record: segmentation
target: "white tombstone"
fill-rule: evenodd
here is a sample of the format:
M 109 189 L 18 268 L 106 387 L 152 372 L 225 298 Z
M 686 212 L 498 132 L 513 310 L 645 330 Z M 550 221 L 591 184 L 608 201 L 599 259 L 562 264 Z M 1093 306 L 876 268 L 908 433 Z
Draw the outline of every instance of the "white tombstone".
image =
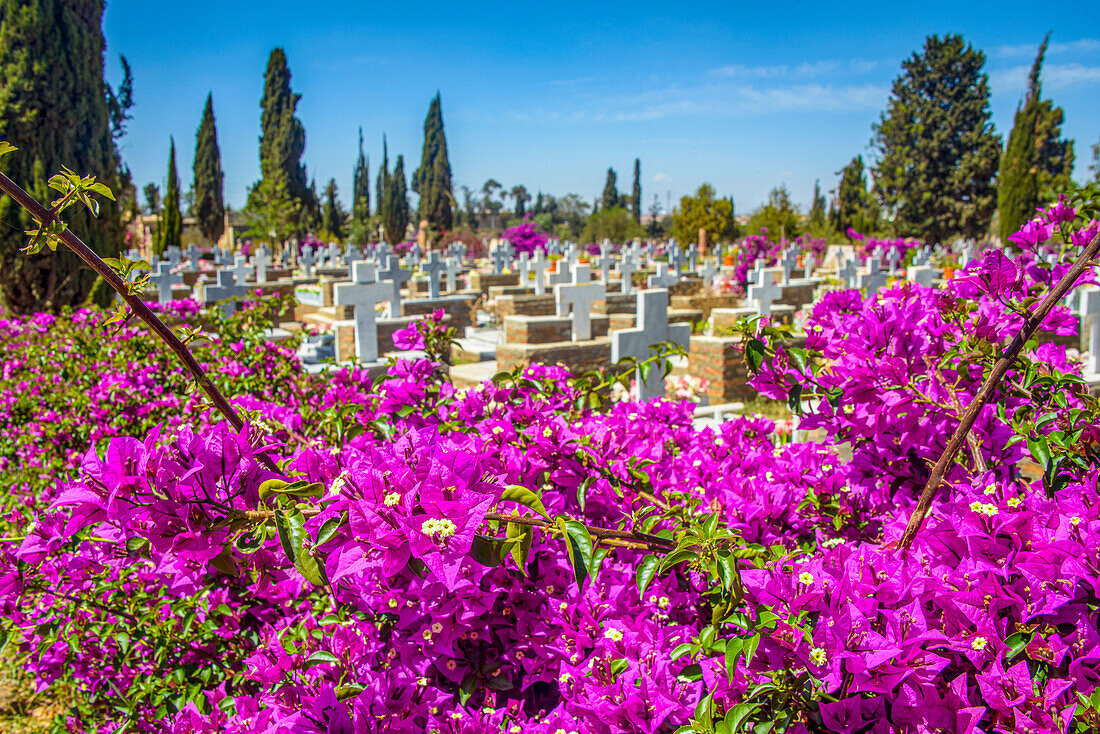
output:
M 317 261 L 316 254 L 312 248 L 306 248 L 306 251 L 299 256 L 299 263 L 302 267 L 305 277 L 312 277 L 313 266 Z
M 939 276 L 939 272 L 934 268 L 926 266 L 914 266 L 907 266 L 906 276 L 909 281 L 914 282 L 926 287 L 932 287 L 933 283 Z
M 397 318 L 402 315 L 401 294 L 401 286 L 413 276 L 411 272 L 401 268 L 399 258 L 393 255 L 386 255 L 386 270 L 378 270 L 377 278 L 390 284 L 391 294 L 389 299 L 390 305 L 390 318 Z
M 155 272 L 148 278 L 156 285 L 158 292 L 158 303 L 165 304 L 173 300 L 172 287 L 174 285 L 183 283 L 182 276 L 172 271 L 168 262 L 161 261 L 157 263 Z
M 457 258 L 451 257 L 446 260 L 445 265 L 444 273 L 446 277 L 447 292 L 452 293 L 457 290 L 457 276 L 462 270 L 462 266 Z
M 242 255 L 238 255 L 235 259 L 235 264 L 233 270 L 236 283 L 242 285 L 246 282 L 252 269 L 248 264 L 247 258 Z
M 886 285 L 887 277 L 887 273 L 882 271 L 878 259 L 874 258 L 869 261 L 868 266 L 868 272 L 858 276 L 858 287 L 861 291 L 865 291 L 868 297 L 873 297 L 879 289 Z
M 754 305 L 760 315 L 765 316 L 771 316 L 771 305 L 782 295 L 783 289 L 774 281 L 783 275 L 783 268 L 770 268 L 763 271 L 760 277 L 760 283 L 748 287 L 748 298 Z
M 177 269 L 181 263 L 182 255 L 181 249 L 177 246 L 173 245 L 166 248 L 165 255 L 170 264 L 171 269 Z
M 233 299 L 246 295 L 250 290 L 246 285 L 236 283 L 234 272 L 230 270 L 219 270 L 217 274 L 217 285 L 204 287 L 204 298 L 207 305 L 221 301 L 226 301 L 222 306 L 223 312 L 228 316 L 236 310 L 237 305 Z
M 186 252 L 188 260 L 188 268 L 192 271 L 196 271 L 200 269 L 200 264 L 202 252 L 196 245 L 192 244 L 188 248 Z
M 265 247 L 260 246 L 256 251 L 252 258 L 252 266 L 255 271 L 255 283 L 267 283 L 267 268 L 270 262 L 269 254 Z
M 429 254 L 427 260 L 422 268 L 428 276 L 429 298 L 436 299 L 440 298 L 440 275 L 445 266 L 441 260 L 438 252 L 433 250 Z
M 334 304 L 340 306 L 352 306 L 354 311 L 356 356 L 360 362 L 377 362 L 378 355 L 377 323 L 375 317 L 375 305 L 391 299 L 391 288 L 387 283 L 379 282 L 374 264 L 364 261 L 359 261 L 352 264 L 352 283 L 338 283 L 334 286 L 333 297 Z
M 678 283 L 680 279 L 679 275 L 673 272 L 672 268 L 659 263 L 657 273 L 653 275 L 648 276 L 647 281 L 648 288 L 653 289 L 657 288 L 666 289 Z
M 619 264 L 618 270 L 620 274 L 620 292 L 626 294 L 633 292 L 633 275 L 637 270 L 636 255 L 624 255 Z
M 668 324 L 668 291 L 664 289 L 652 289 L 637 292 L 637 328 L 612 332 L 612 362 L 616 363 L 627 357 L 632 357 L 640 363 L 653 356 L 650 346 L 664 342 L 672 342 L 686 348 L 690 338 L 691 328 L 689 324 Z M 665 396 L 664 376 L 662 366 L 658 364 L 648 370 L 646 379 L 642 379 L 640 370 L 636 370 L 635 378 L 640 401 Z
M 573 316 L 572 337 L 574 341 L 587 341 L 591 339 L 591 324 L 590 311 L 593 303 L 605 299 L 606 291 L 604 284 L 590 281 L 591 274 L 589 266 L 577 264 L 572 275 L 572 283 L 555 285 L 554 293 L 557 315 L 561 317 L 568 315 L 571 311 Z
M 838 277 L 845 283 L 846 287 L 850 288 L 854 287 L 856 278 L 858 273 L 858 268 L 854 258 L 848 258 L 845 263 L 844 266 L 838 269 Z

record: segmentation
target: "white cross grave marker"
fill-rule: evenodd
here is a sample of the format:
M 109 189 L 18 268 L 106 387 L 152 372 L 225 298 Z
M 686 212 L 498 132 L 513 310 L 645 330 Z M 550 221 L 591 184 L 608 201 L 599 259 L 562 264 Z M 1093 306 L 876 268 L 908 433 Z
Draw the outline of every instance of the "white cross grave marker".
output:
M 637 292 L 637 328 L 612 332 L 612 362 L 616 363 L 626 357 L 632 357 L 640 363 L 653 356 L 650 346 L 664 342 L 672 342 L 684 347 L 688 345 L 691 329 L 690 323 L 669 324 L 667 312 L 668 304 L 668 291 L 664 289 L 653 289 Z M 635 378 L 638 389 L 639 399 L 643 401 L 665 396 L 663 367 L 659 364 L 654 364 L 643 381 L 640 370 L 636 370 Z
M 378 281 L 374 264 L 364 261 L 359 261 L 352 264 L 353 283 L 337 283 L 334 287 L 334 304 L 341 306 L 353 306 L 354 312 L 356 354 L 360 362 L 377 362 L 378 355 L 377 323 L 375 317 L 375 304 L 391 299 L 391 289 L 388 283 Z

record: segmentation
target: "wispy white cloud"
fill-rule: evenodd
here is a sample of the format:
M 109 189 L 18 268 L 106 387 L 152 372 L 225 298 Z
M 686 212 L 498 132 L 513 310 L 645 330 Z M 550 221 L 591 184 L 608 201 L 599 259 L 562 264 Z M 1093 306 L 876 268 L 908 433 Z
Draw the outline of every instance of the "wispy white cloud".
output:
M 1050 44 L 1047 50 L 1047 56 L 1055 56 L 1065 54 L 1084 54 L 1100 52 L 1100 40 L 1087 38 L 1066 42 L 1055 42 Z M 1003 58 L 1023 58 L 1034 57 L 1038 50 L 1039 42 L 1031 44 L 1016 44 L 999 46 L 995 51 L 996 55 Z
M 753 80 L 768 79 L 794 79 L 844 75 L 860 75 L 869 73 L 881 65 L 881 61 L 869 59 L 851 59 L 846 61 L 832 60 L 822 60 L 794 65 L 783 64 L 754 66 L 739 64 L 729 64 L 712 69 L 709 73 L 712 77 Z
M 1044 64 L 1041 77 L 1044 90 L 1056 91 L 1077 86 L 1088 86 L 1100 83 L 1100 65 L 1086 65 L 1076 62 L 1062 64 Z M 1000 92 L 1018 92 L 1026 89 L 1031 64 L 1024 64 L 990 71 L 990 82 L 993 89 Z
M 664 173 L 658 173 L 653 176 L 653 183 L 657 183 L 665 181 L 669 179 L 668 175 Z

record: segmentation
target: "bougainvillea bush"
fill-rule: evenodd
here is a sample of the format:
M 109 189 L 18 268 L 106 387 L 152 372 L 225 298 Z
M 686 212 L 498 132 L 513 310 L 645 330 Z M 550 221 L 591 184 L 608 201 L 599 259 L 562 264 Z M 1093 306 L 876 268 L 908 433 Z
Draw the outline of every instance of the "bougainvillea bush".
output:
M 248 421 L 238 432 L 183 388 L 187 380 L 142 331 L 106 325 L 95 311 L 9 320 L 0 325 L 0 394 L 14 419 L 3 427 L 3 471 L 11 489 L 0 586 L 9 650 L 47 687 L 68 691 L 74 704 L 57 726 L 72 731 L 228 732 L 948 732 L 1085 731 L 1100 725 L 1094 694 L 1100 663 L 1100 522 L 1097 518 L 1097 410 L 1062 347 L 1030 344 L 979 419 L 912 546 L 898 543 L 928 474 L 988 370 L 1040 297 L 1066 268 L 993 252 L 976 261 L 947 291 L 900 283 L 867 300 L 854 291 L 833 292 L 813 309 L 804 346 L 794 347 L 780 328 L 754 325 L 745 350 L 759 390 L 803 412 L 802 427 L 825 429 L 822 443 L 789 443 L 766 418 L 742 417 L 715 429 L 693 429 L 689 402 L 601 403 L 561 369 L 537 366 L 459 391 L 430 360 L 396 362 L 377 383 L 353 368 L 318 377 L 303 374 L 288 349 L 264 343 L 261 307 L 222 325 L 226 335 L 195 350 Z M 1070 250 L 1086 247 L 1098 228 L 1067 213 L 1052 215 Z M 1047 333 L 1070 333 L 1075 324 L 1059 306 L 1044 323 Z

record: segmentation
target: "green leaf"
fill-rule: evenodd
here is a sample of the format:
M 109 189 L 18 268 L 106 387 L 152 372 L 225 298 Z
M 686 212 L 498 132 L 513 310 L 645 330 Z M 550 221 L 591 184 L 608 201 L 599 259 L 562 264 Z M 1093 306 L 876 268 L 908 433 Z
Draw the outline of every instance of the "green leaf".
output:
M 482 535 L 475 535 L 469 553 L 476 562 L 488 567 L 495 567 L 503 564 L 505 543 L 500 539 Z
M 1051 456 L 1049 445 L 1045 437 L 1040 437 L 1036 439 L 1028 438 L 1027 443 L 1029 450 L 1037 462 L 1045 470 L 1049 467 Z
M 19 149 L 18 148 L 6 141 L 0 141 L 0 158 Z
M 639 597 L 644 596 L 645 590 L 651 582 L 655 575 L 660 564 L 660 561 L 655 554 L 649 554 L 643 558 L 638 567 L 636 575 L 636 581 Z
M 93 183 L 88 186 L 88 190 L 106 197 L 114 202 L 116 199 L 111 189 L 104 184 L 100 183 Z
M 318 651 L 311 654 L 304 662 L 303 667 L 308 668 L 315 665 L 324 664 L 339 664 L 339 659 L 329 651 Z
M 532 526 L 507 523 L 507 537 L 518 541 L 510 548 L 510 554 L 520 571 L 525 575 L 527 575 L 526 565 L 533 539 L 534 529 Z
M 533 510 L 545 518 L 550 520 L 550 516 L 538 495 L 534 492 L 526 488 L 519 485 L 508 485 L 503 491 L 501 497 L 501 501 L 513 502 Z
M 563 534 L 566 543 L 569 559 L 573 569 L 575 580 L 579 588 L 583 586 L 584 580 L 590 576 L 593 559 L 593 552 L 591 536 L 588 530 L 582 523 L 559 516 L 556 524 Z
M 681 549 L 668 554 L 661 562 L 657 573 L 663 574 L 673 567 L 684 561 L 695 559 L 698 555 L 697 551 L 693 549 Z
M 742 703 L 734 706 L 727 712 L 724 721 L 730 728 L 730 732 L 740 732 L 743 726 L 753 712 L 761 706 L 761 703 Z
M 788 394 L 787 404 L 792 413 L 799 416 L 802 414 L 801 397 L 803 386 L 797 383 L 791 387 Z
M 724 660 L 728 678 L 731 683 L 733 681 L 738 662 L 743 652 L 744 642 L 742 638 L 733 638 L 727 642 L 724 656 Z
M 754 338 L 748 341 L 745 348 L 745 355 L 751 370 L 758 373 L 762 367 L 765 353 L 765 345 L 759 340 Z

